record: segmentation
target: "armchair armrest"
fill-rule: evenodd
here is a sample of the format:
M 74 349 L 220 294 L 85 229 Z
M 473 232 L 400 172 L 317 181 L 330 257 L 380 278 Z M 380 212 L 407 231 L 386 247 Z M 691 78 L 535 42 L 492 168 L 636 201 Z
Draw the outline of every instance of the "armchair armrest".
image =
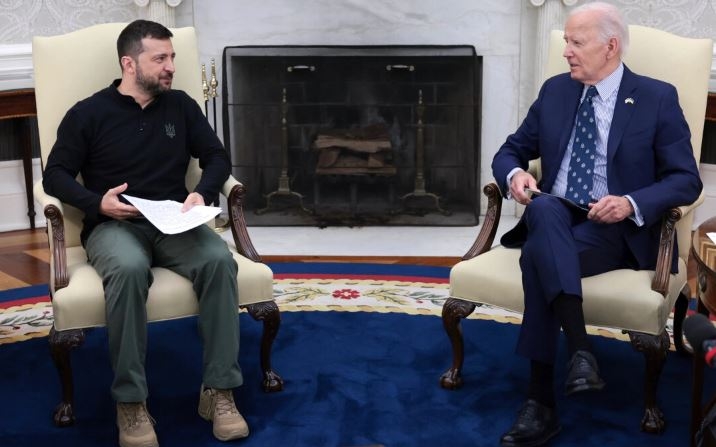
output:
M 665 215 L 662 224 L 657 262 L 651 290 L 655 290 L 665 296 L 668 290 L 677 222 L 689 213 L 693 212 L 705 199 L 705 194 L 703 190 L 696 201 L 691 204 L 670 209 Z M 489 250 L 492 246 L 499 222 L 502 202 L 502 197 L 497 184 L 493 182 L 486 185 L 482 190 L 488 199 L 488 206 L 482 227 L 474 243 L 462 258 L 464 260 L 470 259 Z M 530 171 L 537 166 L 530 165 Z
M 229 177 L 222 187 L 222 194 L 227 197 L 228 211 L 232 234 L 237 251 L 242 255 L 251 260 L 257 262 L 261 262 L 261 259 L 254 247 L 250 239 L 247 228 L 243 210 L 243 201 L 245 196 L 246 190 L 243 184 L 237 180 L 232 176 Z
M 54 273 L 54 290 L 58 290 L 68 285 L 69 281 L 67 266 L 66 246 L 64 224 L 64 206 L 60 200 L 46 193 L 40 180 L 33 187 L 34 197 L 39 203 L 48 222 L 48 234 Z M 230 220 L 230 225 L 235 245 L 238 252 L 253 261 L 260 262 L 261 260 L 249 237 L 243 212 L 243 199 L 246 191 L 244 186 L 231 175 L 222 187 L 222 192 L 227 198 Z
M 528 171 L 538 182 L 541 178 L 541 159 L 537 159 L 531 160 L 529 163 Z
M 705 192 L 703 188 L 698 198 L 691 204 L 678 207 L 677 209 L 681 212 L 682 216 L 686 216 L 689 213 L 693 212 L 698 206 L 702 204 L 705 199 Z
M 52 205 L 59 209 L 60 213 L 63 213 L 63 205 L 61 201 L 53 196 L 46 193 L 42 184 L 41 180 L 35 183 L 33 187 L 33 192 L 35 200 L 40 204 L 42 209 L 45 209 L 48 205 Z
M 705 198 L 705 194 L 703 189 L 696 201 L 691 204 L 670 209 L 665 215 L 662 222 L 657 263 L 651 289 L 665 296 L 668 292 L 673 254 L 674 242 L 676 234 L 676 226 L 677 222 L 689 213 L 693 212 L 697 206 L 701 204 Z
M 471 247 L 462 258 L 464 260 L 470 259 L 487 251 L 492 247 L 498 226 L 501 214 L 501 207 L 503 199 L 498 186 L 495 182 L 490 182 L 482 189 L 488 200 L 488 204 L 486 214 L 480 231 L 475 241 Z M 541 163 L 540 159 L 536 159 L 529 162 L 528 172 L 538 181 L 541 177 Z
M 33 188 L 34 197 L 42 207 L 45 216 L 48 222 L 48 235 L 50 248 L 52 252 L 52 256 L 54 275 L 54 291 L 58 290 L 67 286 L 69 282 L 68 276 L 64 224 L 64 208 L 61 202 L 56 198 L 46 193 L 42 185 L 42 181 L 38 181 Z
M 238 180 L 231 175 L 230 175 L 223 185 L 222 186 L 221 194 L 228 198 L 229 197 L 234 186 L 239 185 L 243 185 Z
M 499 223 L 501 213 L 502 197 L 498 185 L 493 182 L 486 184 L 483 190 L 488 199 L 488 204 L 486 214 L 484 218 L 482 227 L 475 241 L 471 247 L 462 258 L 464 260 L 470 259 L 487 251 L 491 248 L 494 240 Z

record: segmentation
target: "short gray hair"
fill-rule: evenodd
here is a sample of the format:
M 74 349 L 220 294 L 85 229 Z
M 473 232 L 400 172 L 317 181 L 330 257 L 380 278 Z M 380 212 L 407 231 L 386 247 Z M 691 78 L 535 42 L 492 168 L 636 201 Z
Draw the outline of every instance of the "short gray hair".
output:
M 568 18 L 584 12 L 599 12 L 599 20 L 597 24 L 600 36 L 605 44 L 611 37 L 616 37 L 620 43 L 619 48 L 619 56 L 622 57 L 628 48 L 629 44 L 629 32 L 628 27 L 621 13 L 617 7 L 609 3 L 597 1 L 584 4 L 573 9 L 569 13 Z

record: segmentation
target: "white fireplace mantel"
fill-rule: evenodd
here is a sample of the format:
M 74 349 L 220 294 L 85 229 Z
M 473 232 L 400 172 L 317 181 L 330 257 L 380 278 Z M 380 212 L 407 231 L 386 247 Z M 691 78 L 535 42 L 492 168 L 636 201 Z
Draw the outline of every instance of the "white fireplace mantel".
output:
M 0 90 L 7 90 L 23 88 L 32 88 L 34 85 L 33 76 L 32 53 L 32 46 L 29 44 L 20 44 L 0 45 Z

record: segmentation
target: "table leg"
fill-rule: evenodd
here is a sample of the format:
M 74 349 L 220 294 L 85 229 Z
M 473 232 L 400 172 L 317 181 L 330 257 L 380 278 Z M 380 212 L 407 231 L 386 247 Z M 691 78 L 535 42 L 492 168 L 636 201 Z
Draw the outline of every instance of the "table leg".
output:
M 34 198 L 32 190 L 33 184 L 32 148 L 31 141 L 31 127 L 29 118 L 19 118 L 14 120 L 15 124 L 16 134 L 19 135 L 22 154 L 26 193 L 28 208 L 28 215 L 31 229 L 35 229 L 35 221 Z

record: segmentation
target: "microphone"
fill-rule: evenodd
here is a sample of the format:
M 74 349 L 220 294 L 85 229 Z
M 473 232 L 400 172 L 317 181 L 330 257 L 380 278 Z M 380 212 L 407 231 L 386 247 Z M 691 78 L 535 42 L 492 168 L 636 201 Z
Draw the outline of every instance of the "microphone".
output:
M 716 367 L 716 328 L 706 316 L 697 313 L 685 319 L 683 325 L 684 335 L 695 352 L 702 354 L 706 364 L 711 367 Z

